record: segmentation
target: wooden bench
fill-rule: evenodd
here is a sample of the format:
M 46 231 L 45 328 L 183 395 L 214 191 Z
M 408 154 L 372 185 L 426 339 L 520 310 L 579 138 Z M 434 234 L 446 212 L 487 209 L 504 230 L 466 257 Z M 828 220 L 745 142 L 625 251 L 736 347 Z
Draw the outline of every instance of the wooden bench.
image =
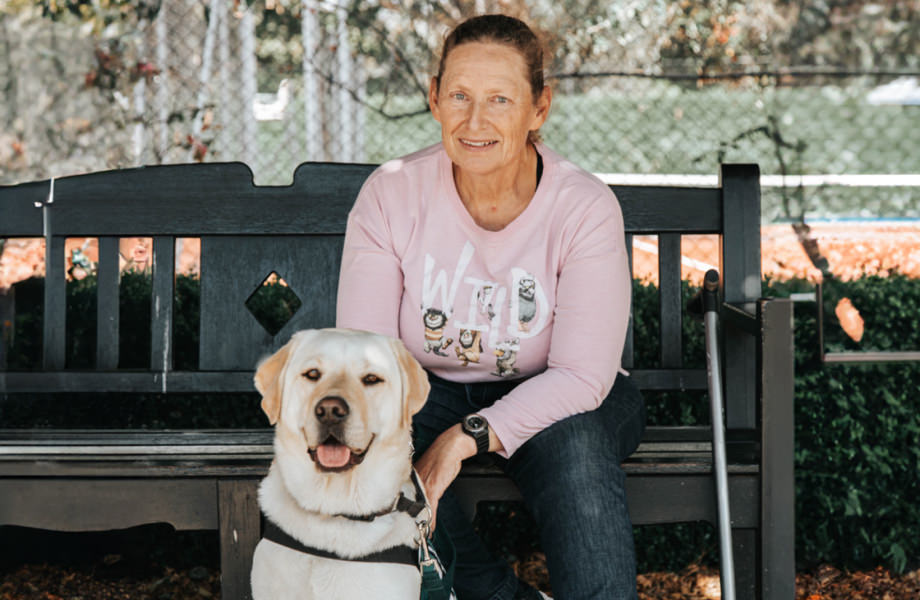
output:
M 66 403 L 69 395 L 120 392 L 126 394 L 234 394 L 253 391 L 252 374 L 256 360 L 280 346 L 295 330 L 333 325 L 336 286 L 346 215 L 372 166 L 322 163 L 300 165 L 290 187 L 256 187 L 247 166 L 235 163 L 162 166 L 98 173 L 0 188 L 0 237 L 45 237 L 47 263 L 40 362 L 28 371 L 0 371 L 0 401 L 49 393 Z M 793 361 L 791 303 L 783 299 L 761 299 L 759 170 L 756 165 L 723 165 L 717 188 L 613 186 L 623 208 L 628 236 L 658 235 L 660 285 L 659 357 L 651 364 L 636 364 L 631 326 L 624 363 L 643 390 L 706 390 L 706 370 L 682 364 L 681 235 L 718 234 L 721 242 L 723 370 L 729 445 L 729 471 L 737 585 L 741 598 L 794 598 Z M 249 563 L 261 529 L 255 490 L 271 459 L 271 432 L 267 428 L 239 430 L 71 430 L 30 428 L 0 430 L 0 524 L 69 531 L 109 530 L 163 521 L 180 530 L 219 530 L 224 600 L 249 597 Z M 709 427 L 650 427 L 641 446 L 626 464 L 629 508 L 635 524 L 717 521 Z M 146 368 L 119 368 L 119 237 L 146 236 L 153 239 L 150 361 Z M 96 350 L 92 368 L 72 369 L 66 362 L 65 238 L 96 237 L 99 245 Z M 201 238 L 199 363 L 196 370 L 174 367 L 174 312 L 176 239 Z M 244 304 L 270 272 L 279 273 L 304 304 L 274 337 L 258 324 Z M 469 465 L 457 483 L 468 503 L 518 498 L 512 483 L 494 470 Z

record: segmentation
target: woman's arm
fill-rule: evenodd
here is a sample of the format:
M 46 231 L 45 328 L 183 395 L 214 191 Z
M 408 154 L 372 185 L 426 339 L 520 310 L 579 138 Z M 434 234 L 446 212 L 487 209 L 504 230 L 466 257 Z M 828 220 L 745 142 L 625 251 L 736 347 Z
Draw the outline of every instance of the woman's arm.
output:
M 370 331 L 399 338 L 399 312 L 403 289 L 403 276 L 399 259 L 393 247 L 387 222 L 374 186 L 366 184 L 362 189 L 348 218 L 338 286 L 336 309 L 336 326 Z
M 509 456 L 532 436 L 554 423 L 569 416 L 597 408 L 610 391 L 620 366 L 630 312 L 631 285 L 622 214 L 614 198 L 605 198 L 583 216 L 572 239 L 558 277 L 552 337 L 546 370 L 522 383 L 492 406 L 481 411 L 504 445 L 503 455 Z

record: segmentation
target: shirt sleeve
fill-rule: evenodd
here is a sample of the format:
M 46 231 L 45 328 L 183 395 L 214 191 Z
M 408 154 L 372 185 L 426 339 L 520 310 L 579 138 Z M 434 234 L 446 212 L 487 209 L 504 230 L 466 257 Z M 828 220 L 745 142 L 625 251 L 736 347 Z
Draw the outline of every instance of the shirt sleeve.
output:
M 400 260 L 394 248 L 387 220 L 381 203 L 382 199 L 378 187 L 370 179 L 362 189 L 348 217 L 338 285 L 336 309 L 336 327 L 364 330 L 399 338 L 399 328 L 398 324 L 403 287 L 403 276 Z
M 579 222 L 558 276 L 553 328 L 546 370 L 522 383 L 493 405 L 480 411 L 504 445 L 503 455 L 510 456 L 531 437 L 552 424 L 569 416 L 597 409 L 609 393 L 621 364 L 631 302 L 631 286 L 622 213 L 616 199 L 605 197 L 600 210 L 589 210 Z

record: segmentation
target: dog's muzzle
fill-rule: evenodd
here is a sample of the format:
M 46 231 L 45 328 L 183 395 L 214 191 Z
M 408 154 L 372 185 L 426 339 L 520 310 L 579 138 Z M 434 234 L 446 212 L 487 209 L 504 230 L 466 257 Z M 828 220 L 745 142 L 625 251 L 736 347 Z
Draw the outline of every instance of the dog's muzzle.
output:
M 308 453 L 319 469 L 323 471 L 334 472 L 346 471 L 363 462 L 374 435 L 364 448 L 355 448 L 348 445 L 345 438 L 344 427 L 350 413 L 350 409 L 347 402 L 339 396 L 327 396 L 320 400 L 313 411 L 319 426 L 319 439 L 325 440 L 315 447 L 308 448 Z

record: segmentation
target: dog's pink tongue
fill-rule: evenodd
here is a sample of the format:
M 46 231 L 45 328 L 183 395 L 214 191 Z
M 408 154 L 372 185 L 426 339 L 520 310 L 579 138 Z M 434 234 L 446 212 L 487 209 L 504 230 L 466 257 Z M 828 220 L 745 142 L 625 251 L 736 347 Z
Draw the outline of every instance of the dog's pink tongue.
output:
M 349 462 L 351 453 L 349 448 L 345 445 L 337 444 L 323 444 L 318 446 L 316 455 L 319 463 L 325 467 L 330 468 L 336 468 L 345 466 Z

